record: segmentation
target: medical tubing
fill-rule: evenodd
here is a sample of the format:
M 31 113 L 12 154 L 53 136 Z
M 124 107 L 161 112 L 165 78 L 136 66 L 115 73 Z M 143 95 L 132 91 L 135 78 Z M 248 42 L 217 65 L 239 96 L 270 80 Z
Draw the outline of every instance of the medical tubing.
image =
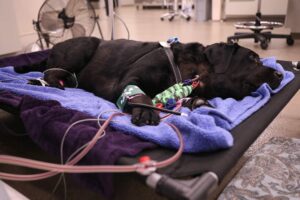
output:
M 63 71 L 69 74 L 73 79 L 74 81 L 75 79 L 75 87 L 73 88 L 77 88 L 79 84 L 77 78 L 76 74 L 74 73 L 72 73 L 67 70 L 60 68 L 51 68 L 47 69 L 41 73 L 45 74 L 50 71 Z
M 22 181 L 39 180 L 44 179 L 55 175 L 59 173 L 60 172 L 56 172 L 50 171 L 51 172 L 47 172 L 36 174 L 22 175 L 18 175 L 6 173 L 0 173 L 0 178 L 4 178 L 5 179 Z M 101 137 L 103 131 L 103 134 L 105 129 L 105 128 L 115 115 L 117 115 L 118 114 L 113 114 L 104 124 L 105 127 L 98 130 L 98 131 L 94 137 L 93 139 L 96 138 Z M 2 160 L 1 159 L 2 156 L 0 154 L 0 164 Z M 78 154 L 77 156 L 74 158 L 78 158 Z M 16 157 L 14 157 L 18 159 L 20 158 Z M 70 161 L 69 163 L 66 164 L 70 164 Z M 73 159 L 72 162 L 74 161 Z M 34 168 L 36 167 L 31 167 Z M 20 159 L 22 159 L 21 157 Z M 75 162 L 74 163 L 75 165 Z
M 67 163 L 68 165 L 70 164 L 72 165 L 76 163 L 86 155 L 94 146 L 98 140 L 105 131 L 110 122 L 113 118 L 114 117 L 118 115 L 120 115 L 123 113 L 114 113 L 107 119 L 97 132 L 90 142 L 88 142 L 88 145 L 77 155 L 69 162 Z
M 37 174 L 25 175 L 9 176 L 10 175 L 7 175 L 13 179 L 10 180 L 24 181 L 28 181 L 39 180 L 51 177 L 52 176 L 54 176 L 58 174 L 58 172 L 57 172 L 49 171 L 51 172 L 46 172 Z M 87 119 L 83 120 L 80 120 L 80 122 L 86 121 L 97 120 L 95 119 Z M 0 171 L 0 179 L 2 173 Z M 87 143 L 82 148 L 86 147 Z M 71 159 L 72 157 L 73 153 L 70 157 Z M 78 123 L 74 123 L 73 125 L 77 124 Z M 98 137 L 102 137 L 103 133 L 101 136 Z M 76 150 L 75 152 L 77 152 Z M 1 163 L 1 159 L 0 161 Z M 69 128 L 70 130 L 70 127 Z M 104 133 L 105 135 L 105 132 Z
M 123 21 L 122 18 L 114 12 L 114 14 L 121 22 L 124 26 L 127 32 L 127 38 L 129 41 L 130 37 L 130 33 L 128 28 L 125 22 L 124 23 L 124 19 Z
M 74 151 L 68 158 L 66 162 L 68 163 L 70 160 L 84 148 L 88 145 L 88 142 L 86 143 Z M 63 183 L 66 188 L 65 176 L 64 178 L 64 173 L 61 173 L 59 178 L 54 188 L 53 193 L 55 192 L 57 188 L 61 181 L 62 179 L 63 181 Z M 99 119 L 92 119 L 80 120 L 74 123 L 70 126 L 68 130 L 73 126 L 78 123 L 85 121 L 93 121 L 97 120 L 98 124 L 99 123 L 99 127 L 101 127 L 100 121 L 101 119 L 97 118 Z M 106 134 L 105 130 L 102 135 L 98 138 L 98 140 L 102 138 L 106 135 Z M 63 158 L 61 155 L 61 164 L 65 164 L 63 162 Z M 65 135 L 68 133 L 66 130 Z
M 161 168 L 165 167 L 173 163 L 177 160 L 179 159 L 182 154 L 184 149 L 184 145 L 183 138 L 181 133 L 176 126 L 170 123 L 164 122 L 165 123 L 169 125 L 175 132 L 178 138 L 179 142 L 179 147 L 177 151 L 174 155 L 167 159 L 162 161 L 157 162 L 154 167 Z
M 182 101 L 179 101 L 176 105 L 176 106 L 173 110 L 173 111 L 178 112 L 179 112 L 179 111 L 182 106 Z M 160 118 L 162 119 L 160 120 L 164 120 L 170 117 L 171 115 L 172 117 L 172 113 L 168 113 Z M 182 116 L 182 113 L 181 114 Z
M 129 101 L 127 104 L 134 107 L 137 106 L 135 107 L 140 107 L 147 108 L 160 111 L 162 112 L 169 113 L 177 115 L 181 115 L 181 113 L 176 111 L 165 109 L 160 108 L 146 104 L 140 103 L 133 103 Z
M 80 123 L 88 121 L 97 121 L 101 119 L 94 119 L 90 118 L 92 119 L 85 119 L 79 120 L 70 125 L 67 129 L 64 134 L 61 142 L 60 149 L 61 164 L 65 163 L 64 162 L 63 153 L 64 144 L 65 138 L 66 138 L 68 133 L 72 127 Z M 100 135 L 99 137 L 100 137 L 104 134 L 105 134 L 105 130 L 104 129 L 103 134 Z M 101 126 L 100 123 L 99 125 L 98 123 L 100 129 Z
M 100 121 L 104 121 L 103 117 L 102 119 L 101 116 L 106 113 L 111 113 L 109 112 L 114 113 L 122 113 L 121 111 L 113 109 L 111 109 L 103 111 L 98 114 L 97 119 L 95 119 L 97 122 L 99 127 L 101 127 Z M 122 121 L 112 120 L 114 122 L 122 123 Z M 125 114 L 124 112 L 123 114 Z
M 61 181 L 63 180 L 63 184 L 65 189 L 64 188 L 65 192 L 67 188 L 66 185 L 66 179 L 64 175 L 64 173 L 61 173 L 59 178 L 52 192 L 52 194 L 54 194 L 58 187 Z M 77 154 L 84 148 L 89 144 L 87 143 L 86 143 L 80 147 L 73 152 L 68 158 L 66 162 L 68 162 Z M 106 134 L 105 130 L 102 135 L 101 135 L 99 139 L 100 139 L 105 136 L 105 132 Z M 100 118 L 99 120 L 97 120 L 99 123 Z M 64 164 L 63 162 L 60 164 Z M 64 133 L 67 134 L 67 132 Z M 100 124 L 99 127 L 101 126 Z M 80 121 L 82 121 L 81 119 Z
M 92 166 L 88 165 L 72 166 L 77 162 L 91 149 L 102 133 L 114 116 L 120 114 L 120 113 L 112 114 L 99 130 L 93 138 L 89 143 L 89 145 L 73 159 L 65 165 L 55 164 L 23 158 L 12 156 L 0 155 L 0 163 L 9 164 L 43 170 L 48 170 L 51 172 L 36 174 L 20 175 L 0 172 L 0 179 L 17 180 L 22 181 L 35 180 L 39 180 L 43 178 L 47 178 L 61 172 L 70 173 L 97 173 L 101 172 L 104 173 L 106 172 L 115 173 L 134 172 L 142 168 L 146 169 L 149 167 L 154 167 L 161 168 L 171 164 L 177 160 L 181 155 L 183 151 L 184 144 L 183 143 L 183 139 L 180 132 L 174 125 L 167 123 L 171 128 L 175 130 L 179 140 L 179 147 L 176 153 L 171 157 L 163 161 L 153 162 L 149 165 L 141 163 L 137 163 L 132 165 L 123 166 L 107 165 L 96 165 Z
M 57 172 L 76 173 L 86 173 L 107 172 L 131 172 L 135 171 L 141 167 L 141 163 L 125 166 L 106 165 L 106 166 L 101 165 L 97 165 L 93 166 L 87 165 L 74 166 L 70 165 L 74 162 L 75 158 L 78 158 L 84 151 L 88 149 L 88 148 L 92 142 L 92 140 L 87 147 L 79 154 L 73 159 L 65 165 L 55 164 L 45 162 L 41 161 L 37 161 L 24 158 L 17 158 L 19 157 L 0 155 L 0 163 L 11 164 L 26 167 L 44 170 L 48 170 Z M 173 125 L 168 123 L 175 131 L 180 141 L 180 146 L 177 152 L 170 158 L 163 161 L 157 162 L 150 167 L 157 167 L 159 168 L 164 167 L 174 162 L 179 158 L 183 151 L 183 144 L 182 137 L 177 128 Z M 0 176 L 4 173 L 0 173 Z

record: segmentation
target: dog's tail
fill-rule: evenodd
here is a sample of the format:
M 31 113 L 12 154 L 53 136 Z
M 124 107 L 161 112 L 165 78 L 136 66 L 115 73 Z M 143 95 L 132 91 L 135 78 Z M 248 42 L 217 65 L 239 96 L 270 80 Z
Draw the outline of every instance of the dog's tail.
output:
M 33 71 L 37 71 L 42 72 L 46 70 L 47 62 L 47 58 L 44 59 L 36 63 L 33 63 L 28 65 L 24 65 L 14 66 L 14 68 L 15 72 L 20 73 L 25 73 Z

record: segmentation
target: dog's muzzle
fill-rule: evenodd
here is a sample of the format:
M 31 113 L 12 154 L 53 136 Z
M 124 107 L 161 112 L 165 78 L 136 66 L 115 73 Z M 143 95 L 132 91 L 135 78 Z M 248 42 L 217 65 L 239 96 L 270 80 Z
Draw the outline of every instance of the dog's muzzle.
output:
M 278 71 L 274 71 L 273 76 L 274 77 L 272 81 L 268 83 L 269 85 L 272 89 L 276 89 L 280 84 L 284 77 L 282 73 Z
M 283 74 L 281 72 L 277 71 L 275 71 L 274 74 L 274 76 L 280 80 L 280 82 L 283 78 Z

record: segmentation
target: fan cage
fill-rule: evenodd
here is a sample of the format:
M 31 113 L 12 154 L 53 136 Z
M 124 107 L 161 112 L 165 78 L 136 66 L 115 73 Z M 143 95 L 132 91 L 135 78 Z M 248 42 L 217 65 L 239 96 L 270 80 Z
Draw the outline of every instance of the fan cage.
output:
M 36 24 L 36 28 L 40 37 L 42 37 L 45 41 L 47 46 L 55 44 L 71 38 L 83 36 L 89 36 L 93 33 L 96 23 L 97 18 L 95 10 L 91 4 L 88 0 L 71 0 L 67 1 L 63 0 L 45 0 L 39 10 Z M 48 27 L 45 27 L 45 23 L 42 18 L 45 13 L 52 17 L 56 17 L 52 25 L 49 21 Z M 69 16 L 66 14 L 67 4 L 75 6 L 72 9 L 74 16 Z M 80 7 L 77 6 L 80 5 Z

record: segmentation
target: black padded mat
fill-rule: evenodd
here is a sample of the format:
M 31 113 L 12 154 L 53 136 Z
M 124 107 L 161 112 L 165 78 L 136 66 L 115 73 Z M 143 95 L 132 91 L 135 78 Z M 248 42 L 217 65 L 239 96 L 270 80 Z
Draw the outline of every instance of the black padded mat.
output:
M 225 176 L 249 147 L 280 112 L 300 88 L 300 72 L 293 69 L 291 62 L 283 61 L 279 61 L 284 67 L 287 70 L 293 71 L 296 75 L 294 80 L 287 85 L 283 90 L 273 96 L 267 104 L 249 118 L 247 119 L 238 126 L 232 130 L 232 134 L 234 137 L 234 145 L 232 148 L 211 153 L 193 154 L 195 155 L 186 154 L 181 157 L 179 161 L 168 167 L 159 170 L 160 173 L 167 174 L 172 177 L 177 177 L 196 176 L 208 171 L 215 172 L 221 181 Z M 174 151 L 161 148 L 145 151 L 133 158 L 123 158 L 118 162 L 121 164 L 131 164 L 136 163 L 139 156 L 146 155 L 150 156 L 154 160 L 162 160 L 174 154 Z

